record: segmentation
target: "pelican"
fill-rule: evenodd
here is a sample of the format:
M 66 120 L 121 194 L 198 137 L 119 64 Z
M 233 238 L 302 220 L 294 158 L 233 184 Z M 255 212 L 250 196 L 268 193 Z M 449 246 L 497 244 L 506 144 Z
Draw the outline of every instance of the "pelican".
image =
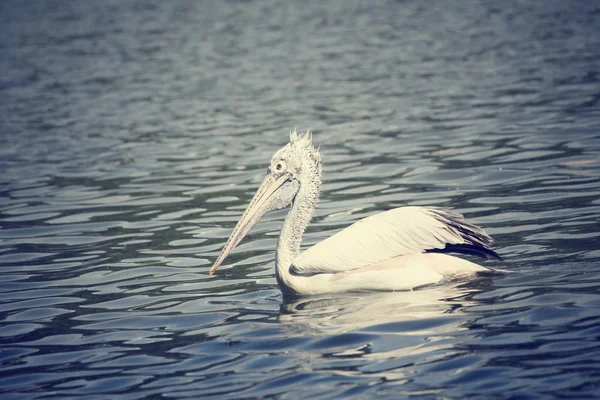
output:
M 482 228 L 464 221 L 463 216 L 447 209 L 434 207 L 404 207 L 396 208 L 367 217 L 300 253 L 302 236 L 311 219 L 319 198 L 322 178 L 321 152 L 312 144 L 312 133 L 298 134 L 295 130 L 290 133 L 290 142 L 274 154 L 264 179 L 208 273 L 212 275 L 253 226 L 268 212 L 290 207 L 279 236 L 276 251 L 276 279 L 283 294 L 306 295 L 352 291 L 381 291 L 410 290 L 416 287 L 437 283 L 445 280 L 473 276 L 488 269 L 466 260 L 445 253 L 453 252 L 500 258 L 491 248 L 492 239 Z

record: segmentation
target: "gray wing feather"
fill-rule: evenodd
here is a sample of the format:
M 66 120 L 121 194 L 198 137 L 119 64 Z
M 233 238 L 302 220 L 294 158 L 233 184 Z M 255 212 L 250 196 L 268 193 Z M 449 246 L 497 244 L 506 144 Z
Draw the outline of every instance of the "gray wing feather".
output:
M 401 207 L 374 215 L 357 222 L 340 232 L 315 245 L 293 260 L 290 272 L 301 275 L 312 275 L 322 273 L 333 273 L 352 270 L 402 255 L 425 252 L 429 250 L 443 249 L 448 245 L 467 245 L 488 250 L 493 240 L 479 227 L 466 222 L 462 215 L 443 208 L 425 207 Z

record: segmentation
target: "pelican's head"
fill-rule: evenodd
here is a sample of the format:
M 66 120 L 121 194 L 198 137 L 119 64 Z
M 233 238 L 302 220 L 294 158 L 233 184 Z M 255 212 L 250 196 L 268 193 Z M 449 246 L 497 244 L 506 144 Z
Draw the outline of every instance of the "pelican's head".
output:
M 268 212 L 288 207 L 293 203 L 298 193 L 302 190 L 311 198 L 318 198 L 320 188 L 322 171 L 320 153 L 312 143 L 312 136 L 309 131 L 301 136 L 295 130 L 290 133 L 290 142 L 274 154 L 268 167 L 266 176 L 232 233 L 216 261 L 209 271 L 211 276 L 227 256 L 259 220 Z

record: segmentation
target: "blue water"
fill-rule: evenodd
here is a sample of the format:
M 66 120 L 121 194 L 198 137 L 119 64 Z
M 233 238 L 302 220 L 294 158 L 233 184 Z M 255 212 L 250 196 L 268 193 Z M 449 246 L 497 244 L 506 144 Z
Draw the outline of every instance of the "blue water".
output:
M 0 391 L 1 399 L 340 398 L 591 398 L 600 391 L 600 4 L 581 1 L 381 1 L 377 2 L 193 1 L 7 1 L 0 3 Z M 264 175 L 270 156 L 285 143 L 292 128 L 311 129 L 323 156 L 324 188 L 315 217 L 304 238 L 308 246 L 367 215 L 401 205 L 450 206 L 488 231 L 505 261 L 485 264 L 507 272 L 465 282 L 450 282 L 407 292 L 342 294 L 283 299 L 274 279 L 274 250 L 284 211 L 266 216 L 213 277 L 206 273 Z

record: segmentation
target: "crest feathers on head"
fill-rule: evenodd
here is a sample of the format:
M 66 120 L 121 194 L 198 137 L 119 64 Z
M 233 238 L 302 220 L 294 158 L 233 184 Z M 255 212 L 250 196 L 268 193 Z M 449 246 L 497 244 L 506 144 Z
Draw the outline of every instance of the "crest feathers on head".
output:
M 312 133 L 308 129 L 305 134 L 298 133 L 296 128 L 290 132 L 290 144 L 293 146 L 298 146 L 306 148 L 310 150 L 310 151 L 316 159 L 320 160 L 319 150 L 314 147 L 312 141 Z
M 298 133 L 297 129 L 296 128 L 290 132 L 290 142 L 292 143 L 299 142 L 305 146 L 312 145 L 312 133 L 308 129 L 305 134 Z

